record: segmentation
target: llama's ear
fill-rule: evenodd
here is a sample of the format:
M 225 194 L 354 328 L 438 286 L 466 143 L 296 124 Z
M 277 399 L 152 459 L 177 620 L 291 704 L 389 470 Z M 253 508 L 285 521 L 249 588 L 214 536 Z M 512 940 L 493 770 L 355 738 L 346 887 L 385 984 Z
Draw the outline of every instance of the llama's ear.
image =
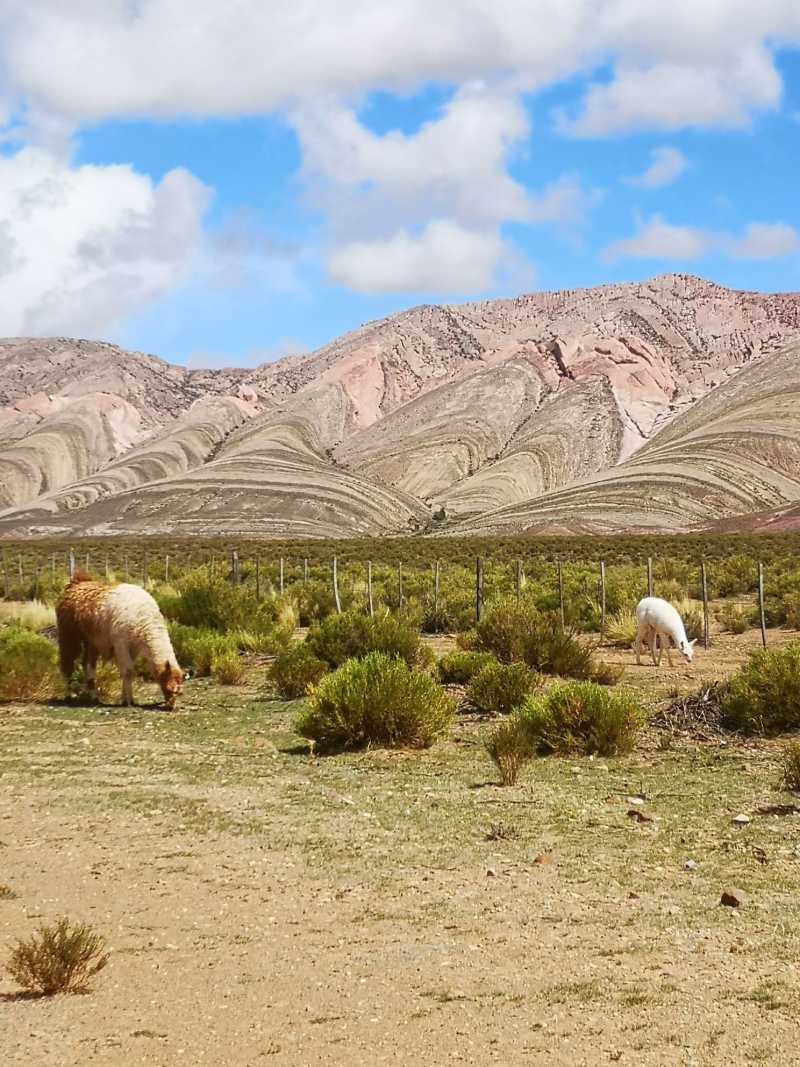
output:
M 697 639 L 695 639 L 689 642 L 689 648 L 692 650 L 697 643 Z

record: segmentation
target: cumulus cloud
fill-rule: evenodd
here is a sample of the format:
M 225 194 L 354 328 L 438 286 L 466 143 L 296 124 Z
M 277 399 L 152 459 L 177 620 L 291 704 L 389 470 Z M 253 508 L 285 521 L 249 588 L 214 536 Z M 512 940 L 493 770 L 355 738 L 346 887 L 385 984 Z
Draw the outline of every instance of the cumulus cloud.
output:
M 402 230 L 383 240 L 353 242 L 335 251 L 330 258 L 328 268 L 333 279 L 360 292 L 369 293 L 411 291 L 439 291 L 457 293 L 483 291 L 493 284 L 498 266 L 509 254 L 499 235 L 491 230 L 482 232 L 470 230 L 448 220 L 437 220 L 428 224 L 421 233 L 414 235 Z
M 800 235 L 793 226 L 783 223 L 751 223 L 746 228 L 742 237 L 728 241 L 727 250 L 732 257 L 740 259 L 760 260 L 782 257 L 800 252 Z
M 575 133 L 591 135 L 647 126 L 672 129 L 682 125 L 741 125 L 753 111 L 775 105 L 780 85 L 771 50 L 800 39 L 800 8 L 795 0 L 708 0 L 674 0 L 669 4 L 645 4 L 640 0 L 469 0 L 458 4 L 411 0 L 306 0 L 290 4 L 237 0 L 235 17 L 219 0 L 76 0 L 6 0 L 0 7 L 0 34 L 6 95 L 35 114 L 62 114 L 78 123 L 112 116 L 223 115 L 264 113 L 324 94 L 352 96 L 374 89 L 409 90 L 426 83 L 461 84 L 472 79 L 502 80 L 527 91 L 612 63 L 614 79 L 592 87 L 582 108 L 564 124 Z
M 29 147 L 9 156 L 0 156 L 0 333 L 5 335 L 62 333 L 101 335 L 127 315 L 174 286 L 184 275 L 196 251 L 210 191 L 186 170 L 172 170 L 157 185 L 128 166 L 74 166 L 43 149 Z
M 353 109 L 329 98 L 295 111 L 292 116 L 302 147 L 304 176 L 311 198 L 328 216 L 334 249 L 328 261 L 333 278 L 362 291 L 438 290 L 472 292 L 488 289 L 509 260 L 509 248 L 500 235 L 501 224 L 510 221 L 533 224 L 577 225 L 597 199 L 596 192 L 584 189 L 577 175 L 566 175 L 533 194 L 511 177 L 509 166 L 530 135 L 529 119 L 520 102 L 507 92 L 473 82 L 455 93 L 439 115 L 409 135 L 396 129 L 380 135 L 366 127 Z M 365 270 L 365 265 L 385 254 L 391 262 L 387 269 Z M 457 262 L 467 251 L 476 258 L 471 264 Z M 422 266 L 416 274 L 410 269 L 413 262 Z
M 662 146 L 651 150 L 651 163 L 642 174 L 626 179 L 627 183 L 635 187 L 650 189 L 661 188 L 674 182 L 688 167 L 688 161 L 682 152 L 674 147 Z
M 603 254 L 606 259 L 611 260 L 622 258 L 647 258 L 691 261 L 701 258 L 713 247 L 714 241 L 713 235 L 700 229 L 689 226 L 669 224 L 661 216 L 655 215 L 647 221 L 640 224 L 635 234 L 631 237 L 620 240 L 608 246 Z
M 671 224 L 657 214 L 646 220 L 640 221 L 634 235 L 610 244 L 604 251 L 604 259 L 636 258 L 693 261 L 715 252 L 740 259 L 766 259 L 784 256 L 800 251 L 800 234 L 790 225 L 783 223 L 750 223 L 741 236 L 682 225 Z

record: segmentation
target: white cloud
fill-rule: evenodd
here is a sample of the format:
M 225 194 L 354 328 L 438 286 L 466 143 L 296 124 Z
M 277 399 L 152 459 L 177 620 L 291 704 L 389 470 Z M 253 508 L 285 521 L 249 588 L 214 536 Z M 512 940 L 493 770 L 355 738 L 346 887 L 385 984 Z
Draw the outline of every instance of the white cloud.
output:
M 353 242 L 335 251 L 328 262 L 329 273 L 337 281 L 355 290 L 366 293 L 410 291 L 416 292 L 437 291 L 460 293 L 486 290 L 493 284 L 496 270 L 506 253 L 502 240 L 495 231 L 476 231 L 467 229 L 449 220 L 438 220 L 429 223 L 422 233 L 413 236 L 403 229 L 383 240 Z
M 650 189 L 661 188 L 674 182 L 688 167 L 688 161 L 681 151 L 673 147 L 667 146 L 660 146 L 651 151 L 651 163 L 642 174 L 626 179 L 627 183 L 635 187 Z
M 177 284 L 184 275 L 197 249 L 201 222 L 211 192 L 185 170 L 172 170 L 157 185 L 128 166 L 73 166 L 43 149 L 26 148 L 10 156 L 0 156 L 0 335 L 66 333 L 99 336 L 130 313 Z
M 637 258 L 692 261 L 714 252 L 740 259 L 765 259 L 781 257 L 800 251 L 800 234 L 790 225 L 783 223 L 750 223 L 741 237 L 725 232 L 716 232 L 690 226 L 670 224 L 657 214 L 647 220 L 639 222 L 634 236 L 611 243 L 603 252 L 604 259 Z
M 473 82 L 459 90 L 437 116 L 409 135 L 394 129 L 380 136 L 366 127 L 353 110 L 330 98 L 296 110 L 292 117 L 300 139 L 305 180 L 314 204 L 327 214 L 335 247 L 328 261 L 338 281 L 353 277 L 356 289 L 401 291 L 399 278 L 407 277 L 414 292 L 422 288 L 464 292 L 487 289 L 494 276 L 489 258 L 500 270 L 509 253 L 498 229 L 503 222 L 576 225 L 596 201 L 598 193 L 584 190 L 577 175 L 565 175 L 533 195 L 510 176 L 509 165 L 530 134 L 527 112 L 512 95 Z M 360 266 L 381 248 L 390 251 L 393 266 L 366 279 Z M 449 235 L 456 251 L 465 239 L 479 252 L 475 263 L 456 265 L 444 247 Z M 435 249 L 424 272 L 425 286 L 418 285 L 418 271 L 401 269 L 421 249 Z
M 356 96 L 371 89 L 408 90 L 430 82 L 453 85 L 480 78 L 530 90 L 612 63 L 616 72 L 611 83 L 594 85 L 576 118 L 566 121 L 574 133 L 594 135 L 635 128 L 673 129 L 685 125 L 742 125 L 753 112 L 776 104 L 781 86 L 771 50 L 800 40 L 800 7 L 795 0 L 673 0 L 667 5 L 629 0 L 463 0 L 458 4 L 421 0 L 303 0 L 290 4 L 237 0 L 235 11 L 216 0 L 6 0 L 0 7 L 0 46 L 6 95 L 17 110 L 24 100 L 35 126 L 48 113 L 81 123 L 112 116 L 236 115 L 265 113 L 326 94 Z
M 729 241 L 727 248 L 728 254 L 735 258 L 742 259 L 759 260 L 777 258 L 800 252 L 800 235 L 793 226 L 783 223 L 751 223 L 746 228 L 742 237 Z
M 645 258 L 679 260 L 693 260 L 701 258 L 714 246 L 714 236 L 706 231 L 689 226 L 675 225 L 666 222 L 661 216 L 655 215 L 646 222 L 640 223 L 634 236 L 617 241 L 607 247 L 603 257 L 610 261 L 621 258 Z

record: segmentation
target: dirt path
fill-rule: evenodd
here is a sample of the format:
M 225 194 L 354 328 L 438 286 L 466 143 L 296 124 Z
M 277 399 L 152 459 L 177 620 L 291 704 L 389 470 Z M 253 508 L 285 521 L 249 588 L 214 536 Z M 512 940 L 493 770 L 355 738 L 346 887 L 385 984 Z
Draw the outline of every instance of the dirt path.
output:
M 610 761 L 539 761 L 517 788 L 500 790 L 479 742 L 484 725 L 463 718 L 448 741 L 423 754 L 371 752 L 326 759 L 311 759 L 291 732 L 292 707 L 260 698 L 260 670 L 247 688 L 226 691 L 195 681 L 180 714 L 38 708 L 0 709 L 0 878 L 16 895 L 0 901 L 0 959 L 16 937 L 61 914 L 89 921 L 108 937 L 113 959 L 88 996 L 18 999 L 9 980 L 0 978 L 0 1063 L 36 1067 L 88 1064 L 521 1064 L 590 1065 L 617 1062 L 639 1065 L 797 1063 L 800 818 L 758 815 L 758 808 L 788 798 L 776 790 L 778 746 L 681 747 Z M 748 901 L 737 911 L 718 906 L 720 890 L 731 883 L 745 891 Z M 642 790 L 652 823 L 633 822 L 629 797 Z M 636 685 L 682 686 L 681 676 L 659 680 L 631 670 Z M 708 671 L 743 657 L 731 638 Z M 740 810 L 754 819 L 743 831 L 730 822 Z

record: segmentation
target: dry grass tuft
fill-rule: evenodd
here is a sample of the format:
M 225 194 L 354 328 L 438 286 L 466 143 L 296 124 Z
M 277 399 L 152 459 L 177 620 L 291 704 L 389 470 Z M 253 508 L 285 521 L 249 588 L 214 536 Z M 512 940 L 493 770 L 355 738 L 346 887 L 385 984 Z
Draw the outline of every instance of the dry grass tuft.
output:
M 800 792 L 800 741 L 790 741 L 785 747 L 782 756 L 782 784 L 784 788 L 793 792 Z
M 89 981 L 107 965 L 109 957 L 105 950 L 105 941 L 86 924 L 79 923 L 73 924 L 66 918 L 62 918 L 53 926 L 42 925 L 28 940 L 19 939 L 13 948 L 6 968 L 11 977 L 27 991 L 49 996 L 59 993 L 78 993 L 86 990 Z
M 56 625 L 56 618 L 54 608 L 37 600 L 30 601 L 0 601 L 0 625 L 15 625 L 31 631 L 37 632 Z
M 528 729 L 516 718 L 509 718 L 498 725 L 490 734 L 485 742 L 486 751 L 498 768 L 503 786 L 511 786 L 515 784 L 522 768 L 534 755 L 534 747 Z

